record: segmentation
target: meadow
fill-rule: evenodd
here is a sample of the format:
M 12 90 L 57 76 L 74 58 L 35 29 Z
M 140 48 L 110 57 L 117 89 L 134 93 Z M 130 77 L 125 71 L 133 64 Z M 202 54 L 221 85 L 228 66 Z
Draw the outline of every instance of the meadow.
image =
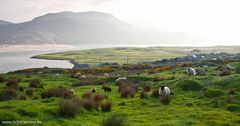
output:
M 122 115 L 125 121 L 126 125 L 135 126 L 184 126 L 188 125 L 205 126 L 213 126 L 217 125 L 230 126 L 235 126 L 240 125 L 240 75 L 239 71 L 240 65 L 239 61 L 228 63 L 234 67 L 230 74 L 222 76 L 218 76 L 222 71 L 222 67 L 227 64 L 217 64 L 203 68 L 206 73 L 194 76 L 189 76 L 185 74 L 185 69 L 189 67 L 198 67 L 193 64 L 178 65 L 174 67 L 165 69 L 161 68 L 145 68 L 136 70 L 121 68 L 104 68 L 100 69 L 96 68 L 76 71 L 68 69 L 57 69 L 45 68 L 27 69 L 0 75 L 0 121 L 12 120 L 41 121 L 41 125 L 47 126 L 58 125 L 64 125 L 97 126 L 102 125 L 103 121 L 115 114 Z M 60 109 L 62 100 L 66 102 L 75 98 L 81 99 L 86 92 L 90 92 L 96 87 L 96 94 L 106 95 L 108 97 L 102 102 L 111 102 L 111 107 L 109 111 L 104 111 L 100 108 L 87 109 L 82 107 L 72 115 L 66 115 L 72 112 L 72 108 L 65 108 L 62 115 Z M 120 76 L 125 76 L 140 86 L 138 90 L 134 95 L 134 97 L 122 98 L 119 92 L 115 80 Z M 56 88 L 59 86 L 68 89 L 74 89 L 74 96 L 68 97 L 59 96 L 55 97 L 45 97 L 41 94 L 52 88 Z M 164 104 L 158 97 L 153 97 L 151 92 L 155 89 L 159 89 L 160 85 L 166 85 L 171 89 L 171 93 L 168 104 Z M 72 76 L 75 72 L 80 72 L 87 76 L 88 83 L 81 84 L 84 80 Z M 111 93 L 106 93 L 101 89 L 103 84 L 112 88 Z M 151 91 L 146 91 L 144 97 L 140 96 L 146 85 L 150 87 Z M 18 80 L 15 85 L 7 84 L 11 80 Z M 12 93 L 6 93 L 6 89 L 13 89 Z M 104 74 L 108 72 L 110 76 L 105 78 Z M 32 84 L 34 79 L 36 84 L 41 83 L 39 86 Z

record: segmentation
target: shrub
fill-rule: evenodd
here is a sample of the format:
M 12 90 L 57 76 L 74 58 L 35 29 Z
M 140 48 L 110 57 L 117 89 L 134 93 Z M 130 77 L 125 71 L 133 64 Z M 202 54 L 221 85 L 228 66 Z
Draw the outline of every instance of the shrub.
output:
M 151 87 L 150 86 L 145 84 L 143 88 L 144 93 L 145 92 L 147 92 L 151 91 Z
M 20 80 L 16 78 L 12 78 L 10 79 L 6 82 L 6 86 L 9 88 L 12 88 L 18 90 L 19 86 L 18 84 L 20 81 Z
M 240 105 L 236 104 L 231 104 L 227 106 L 227 110 L 231 111 L 232 112 L 240 112 Z
M 80 111 L 82 102 L 79 98 L 75 98 L 73 99 L 69 99 L 61 101 L 60 101 L 57 113 L 58 113 L 59 116 L 66 117 L 73 117 Z
M 87 92 L 83 94 L 82 97 L 84 99 L 91 99 L 92 97 L 92 93 L 91 92 Z
M 34 92 L 35 91 L 31 88 L 27 88 L 29 89 L 26 89 L 25 93 L 29 96 L 32 96 Z
M 182 90 L 187 91 L 198 91 L 202 89 L 203 88 L 202 84 L 197 81 L 193 80 L 184 80 L 179 83 L 178 84 L 178 85 Z
M 67 89 L 63 87 L 60 86 L 56 88 L 51 88 L 41 93 L 42 98 L 59 97 L 68 98 L 73 96 L 72 92 Z
M 153 79 L 153 83 L 154 82 L 164 81 L 164 78 L 160 77 L 154 77 Z
M 84 99 L 82 105 L 84 109 L 89 110 L 91 110 L 95 107 L 94 104 L 93 100 L 89 99 L 85 99 L 85 101 Z
M 152 93 L 152 97 L 159 97 L 159 89 L 153 89 Z
M 218 74 L 220 75 L 218 76 L 224 76 L 231 75 L 231 71 L 226 69 L 224 70 Z
M 43 86 L 42 82 L 40 81 L 42 80 L 36 79 L 32 80 L 31 79 L 29 86 L 31 88 L 42 88 Z
M 236 97 L 230 96 L 225 98 L 225 103 L 228 104 L 235 104 L 239 102 L 234 98 Z
M 106 97 L 107 99 L 107 96 L 102 94 L 95 94 L 92 99 L 94 104 L 94 106 L 97 110 L 99 108 L 102 102 Z
M 135 92 L 136 92 L 135 89 L 129 86 L 126 87 L 121 90 L 121 98 L 128 98 L 130 96 L 132 98 L 134 98 Z
M 87 79 L 83 79 L 77 82 L 76 81 L 73 85 L 72 83 L 72 86 L 75 87 L 87 85 L 100 85 L 104 84 L 104 81 L 103 80 L 99 80 L 96 78 L 91 78 L 89 79 L 88 77 Z
M 17 94 L 16 90 L 9 88 L 5 89 L 3 89 L 0 93 L 0 100 L 4 101 L 7 100 L 16 99 L 17 95 Z
M 240 74 L 240 68 L 237 68 L 236 73 L 239 74 Z
M 27 97 L 24 95 L 22 94 L 18 96 L 18 99 L 21 100 L 27 100 Z
M 7 79 L 3 76 L 0 76 L 0 83 L 7 81 L 5 80 Z
M 103 103 L 101 106 L 101 110 L 105 112 L 110 112 L 111 111 L 112 103 L 110 102 L 106 102 L 107 103 Z
M 103 119 L 102 124 L 101 122 L 101 126 L 127 126 L 126 119 L 127 118 L 123 115 L 118 114 L 114 114 L 112 115 L 106 119 Z
M 236 94 L 237 92 L 237 90 L 233 88 L 229 88 L 231 89 L 228 89 L 227 94 L 232 95 Z
M 147 95 L 144 91 L 140 93 L 140 98 L 143 99 L 147 97 Z
M 222 90 L 218 89 L 209 89 L 205 91 L 204 94 L 205 97 L 210 98 L 222 96 L 224 95 L 224 92 Z

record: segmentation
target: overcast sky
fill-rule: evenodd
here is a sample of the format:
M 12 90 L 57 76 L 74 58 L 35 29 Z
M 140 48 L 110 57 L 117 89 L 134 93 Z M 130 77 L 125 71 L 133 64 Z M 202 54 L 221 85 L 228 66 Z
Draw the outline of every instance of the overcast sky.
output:
M 110 13 L 120 19 L 133 25 L 145 28 L 152 28 L 161 30 L 172 31 L 178 31 L 191 33 L 195 35 L 209 39 L 212 42 L 208 45 L 240 45 L 240 0 L 0 0 L 0 20 L 5 20 L 13 22 L 21 22 L 30 20 L 35 17 L 41 15 L 52 12 L 67 11 L 81 12 L 82 11 L 100 11 Z

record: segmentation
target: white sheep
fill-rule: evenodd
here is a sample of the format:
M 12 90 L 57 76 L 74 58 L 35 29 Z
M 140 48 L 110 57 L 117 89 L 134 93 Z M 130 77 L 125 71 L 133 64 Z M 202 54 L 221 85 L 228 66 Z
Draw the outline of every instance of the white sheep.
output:
M 167 87 L 162 85 L 159 89 L 159 96 L 161 97 L 165 97 L 170 95 L 170 89 Z
M 109 77 L 109 74 L 107 73 L 104 74 L 105 77 Z
M 75 74 L 75 77 L 80 77 L 81 76 L 81 72 L 80 74 L 79 72 Z
M 197 73 L 195 69 L 193 68 L 188 68 L 186 71 L 187 75 L 191 76 L 195 76 Z
M 73 90 L 75 89 L 70 89 L 70 90 L 72 93 L 73 95 L 75 91 Z
M 115 80 L 117 82 L 121 80 L 127 80 L 127 77 L 120 77 Z
M 86 79 L 87 78 L 86 75 L 81 75 L 80 79 L 81 78 L 82 79 Z

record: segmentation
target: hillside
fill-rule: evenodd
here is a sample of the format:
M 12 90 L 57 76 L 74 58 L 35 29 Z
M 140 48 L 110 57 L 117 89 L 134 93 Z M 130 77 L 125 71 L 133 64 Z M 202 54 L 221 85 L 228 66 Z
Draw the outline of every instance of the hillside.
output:
M 5 25 L 5 26 L 0 28 L 0 43 L 3 44 L 47 44 L 51 43 L 64 44 L 114 44 L 118 43 L 125 44 L 147 44 L 153 43 L 170 44 L 173 42 L 178 42 L 182 44 L 189 44 L 189 42 L 197 42 L 202 40 L 186 33 L 176 32 L 169 32 L 150 30 L 146 30 L 137 28 L 130 25 L 118 19 L 111 14 L 92 11 L 88 12 L 81 12 L 77 13 L 73 12 L 67 12 L 51 13 L 41 16 L 37 17 L 30 21 L 26 22 Z M 2 24 L 7 24 L 3 22 L 2 20 Z
M 122 122 L 132 126 L 153 126 L 157 125 L 162 126 L 181 126 L 192 125 L 209 126 L 218 125 L 238 126 L 240 123 L 239 115 L 240 111 L 240 87 L 239 82 L 240 66 L 239 62 L 224 63 L 226 64 L 212 64 L 206 67 L 202 67 L 203 73 L 192 76 L 185 75 L 185 70 L 189 67 L 198 68 L 200 64 L 180 64 L 170 68 L 168 67 L 150 68 L 138 67 L 126 68 L 122 67 L 118 68 L 100 68 L 75 71 L 68 69 L 62 69 L 40 68 L 22 70 L 0 75 L 0 121 L 6 121 L 10 122 L 13 120 L 35 121 L 47 126 L 58 125 L 74 125 L 109 126 L 104 120 L 108 118 L 108 124 L 113 123 L 118 124 Z M 126 76 L 130 82 L 129 85 L 138 85 L 137 92 L 130 90 L 131 95 L 125 98 L 124 91 L 118 91 L 122 84 L 126 85 L 126 83 L 116 84 L 115 80 L 121 76 Z M 171 89 L 172 94 L 163 101 L 157 92 L 161 84 L 167 86 Z M 233 68 L 229 74 L 221 74 L 227 65 L 231 65 Z M 103 84 L 111 88 L 111 92 L 105 93 L 102 89 Z M 78 73 L 84 74 L 88 78 L 77 77 Z M 90 93 L 95 87 L 97 93 Z M 69 89 L 74 90 L 73 95 L 69 93 Z M 108 77 L 104 76 L 106 72 L 110 73 Z M 118 114 L 114 119 L 113 114 Z

